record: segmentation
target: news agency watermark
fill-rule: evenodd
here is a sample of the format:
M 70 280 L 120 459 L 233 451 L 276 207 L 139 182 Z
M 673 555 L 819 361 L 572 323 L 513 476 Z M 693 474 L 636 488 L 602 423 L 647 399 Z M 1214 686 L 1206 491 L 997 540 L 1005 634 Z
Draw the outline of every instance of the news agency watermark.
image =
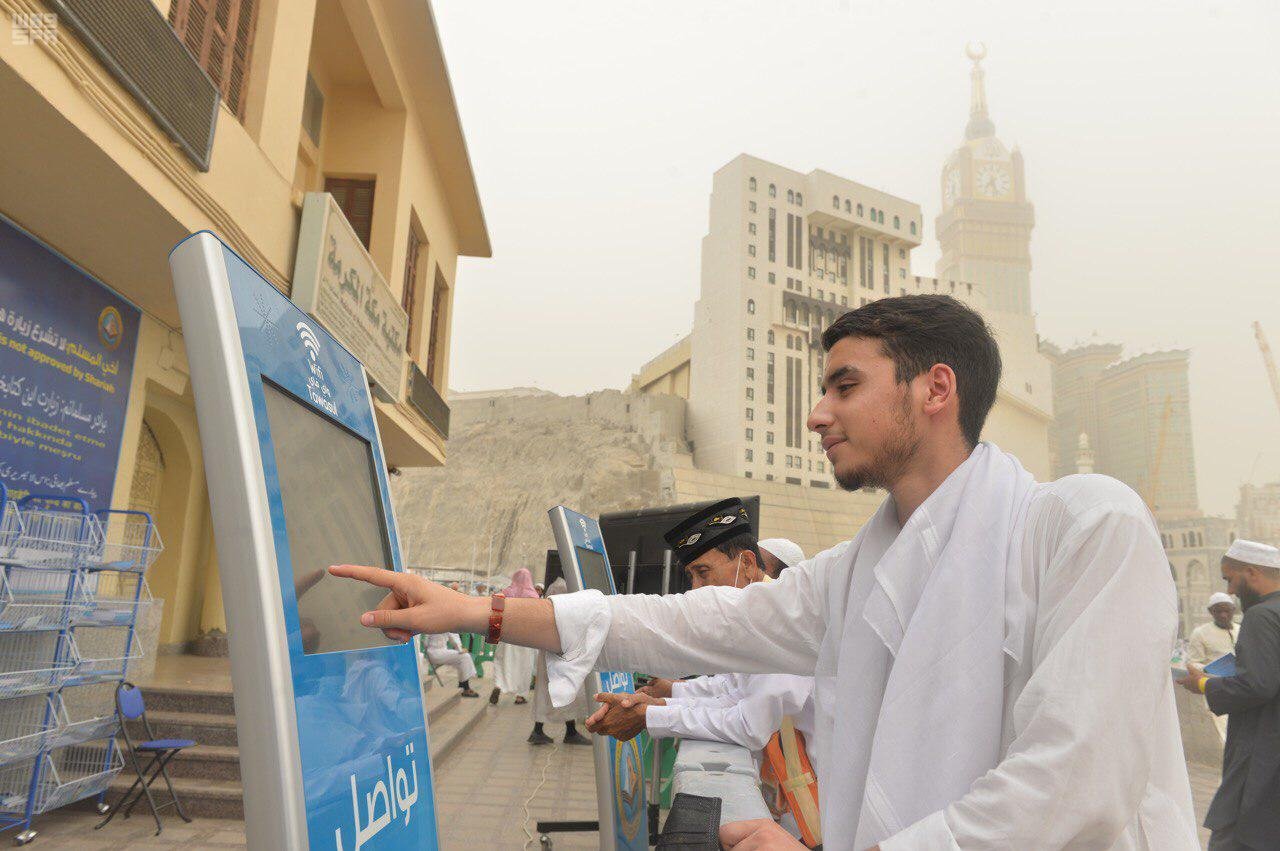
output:
M 12 43 L 16 45 L 28 45 L 40 43 L 50 44 L 56 43 L 58 34 L 58 18 L 56 13 L 17 13 L 13 15 L 12 34 Z

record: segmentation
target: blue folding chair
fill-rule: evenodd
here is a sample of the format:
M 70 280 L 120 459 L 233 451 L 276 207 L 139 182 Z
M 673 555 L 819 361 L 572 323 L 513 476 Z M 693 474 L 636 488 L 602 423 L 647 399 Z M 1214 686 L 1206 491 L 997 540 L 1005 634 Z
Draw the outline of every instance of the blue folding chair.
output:
M 182 807 L 167 771 L 167 763 L 183 749 L 195 746 L 196 741 L 188 739 L 156 739 L 147 719 L 142 691 L 131 683 L 123 680 L 117 688 L 116 703 L 121 722 L 121 732 L 128 746 L 129 758 L 138 777 L 107 816 L 95 829 L 105 826 L 122 807 L 126 820 L 135 806 L 145 795 L 157 825 L 156 836 L 160 835 L 162 828 L 159 810 L 172 805 L 184 822 L 191 822 Z M 159 777 L 163 777 L 170 795 L 170 801 L 157 805 L 149 787 Z M 146 740 L 134 744 L 126 722 L 140 720 Z M 140 757 L 148 754 L 152 760 L 143 768 Z

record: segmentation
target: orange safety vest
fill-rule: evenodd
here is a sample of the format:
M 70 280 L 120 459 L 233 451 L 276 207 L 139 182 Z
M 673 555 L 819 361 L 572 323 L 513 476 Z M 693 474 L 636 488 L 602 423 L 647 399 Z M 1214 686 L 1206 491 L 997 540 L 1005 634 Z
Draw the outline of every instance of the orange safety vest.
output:
M 783 718 L 781 728 L 775 732 L 766 746 L 761 771 L 762 781 L 775 790 L 775 799 L 771 807 L 778 815 L 790 811 L 798 824 L 804 844 L 811 849 L 822 844 L 817 781 L 806 752 L 803 734 L 795 729 L 793 719 L 788 716 Z

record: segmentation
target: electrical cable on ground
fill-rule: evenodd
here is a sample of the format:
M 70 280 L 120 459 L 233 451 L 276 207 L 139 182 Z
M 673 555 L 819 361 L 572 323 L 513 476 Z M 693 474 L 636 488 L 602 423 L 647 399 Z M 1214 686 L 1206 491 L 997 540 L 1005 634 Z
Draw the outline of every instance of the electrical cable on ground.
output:
M 529 828 L 529 824 L 532 818 L 529 806 L 547 780 L 547 775 L 552 759 L 559 749 L 559 743 L 554 743 L 548 752 L 542 768 L 541 778 L 528 797 L 522 804 L 522 810 L 524 814 L 522 829 L 527 838 L 522 847 L 522 851 L 526 851 L 536 838 Z

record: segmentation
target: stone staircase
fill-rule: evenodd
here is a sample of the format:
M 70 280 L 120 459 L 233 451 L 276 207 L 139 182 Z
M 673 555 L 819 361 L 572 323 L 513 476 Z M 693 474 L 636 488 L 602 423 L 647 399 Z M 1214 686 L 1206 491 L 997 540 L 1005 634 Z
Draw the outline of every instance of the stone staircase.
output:
M 181 752 L 169 763 L 168 772 L 186 813 L 193 818 L 243 819 L 243 801 L 234 702 L 231 692 L 186 685 L 149 685 L 144 687 L 148 718 L 157 738 L 192 738 L 199 746 Z M 445 685 L 432 684 L 426 694 L 428 714 L 430 757 L 437 768 L 478 720 L 487 704 L 483 699 L 463 701 L 452 680 Z M 107 802 L 114 804 L 137 777 L 129 764 L 109 787 Z M 161 778 L 151 788 L 161 803 L 168 795 Z M 142 739 L 141 727 L 129 726 L 135 742 Z M 150 816 L 144 801 L 132 813 Z M 487 694 L 488 683 L 476 679 L 476 688 Z M 161 817 L 170 818 L 171 807 Z M 144 766 L 150 757 L 143 757 Z

